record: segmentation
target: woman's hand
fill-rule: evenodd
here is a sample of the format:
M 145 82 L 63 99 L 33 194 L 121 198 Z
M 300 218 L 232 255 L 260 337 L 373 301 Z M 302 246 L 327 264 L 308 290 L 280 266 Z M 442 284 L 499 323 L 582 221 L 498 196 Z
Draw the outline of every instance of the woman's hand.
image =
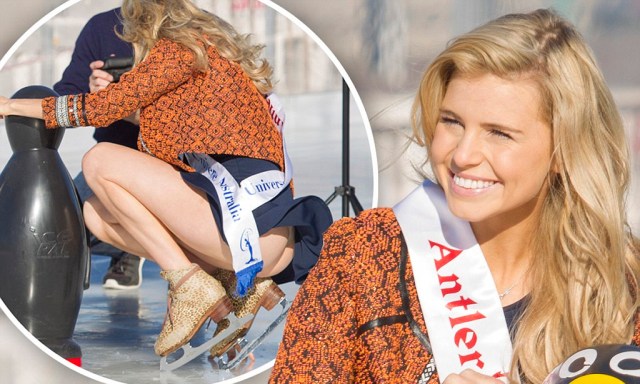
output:
M 91 93 L 96 92 L 104 88 L 110 84 L 113 80 L 113 76 L 107 72 L 100 69 L 104 66 L 104 62 L 101 60 L 92 61 L 89 66 L 93 70 L 89 78 L 89 88 Z
M 105 71 L 100 69 L 104 66 L 104 61 L 100 60 L 92 61 L 89 65 L 92 70 L 89 80 L 89 85 L 90 93 L 96 92 L 108 86 L 114 79 L 112 75 Z M 127 117 L 123 119 L 139 126 L 139 110 Z
M 502 381 L 493 377 L 485 375 L 469 369 L 467 369 L 459 374 L 451 374 L 444 380 L 443 384 L 496 384 L 504 384 L 504 381 Z
M 0 96 L 0 117 L 4 118 L 5 116 L 10 115 L 24 116 L 29 117 L 43 119 L 43 113 L 41 105 L 41 99 L 12 99 Z

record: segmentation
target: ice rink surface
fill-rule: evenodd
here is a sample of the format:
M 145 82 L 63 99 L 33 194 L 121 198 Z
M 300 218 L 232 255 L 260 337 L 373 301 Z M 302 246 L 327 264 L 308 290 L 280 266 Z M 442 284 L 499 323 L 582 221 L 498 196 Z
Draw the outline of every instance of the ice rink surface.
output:
M 628 1 L 614 2 L 603 0 L 583 2 L 542 0 L 526 2 L 423 0 L 394 0 L 395 7 L 404 9 L 406 16 L 389 24 L 392 31 L 406 35 L 386 40 L 393 52 L 405 48 L 405 55 L 387 55 L 389 66 L 377 72 L 368 67 L 365 52 L 371 41 L 363 32 L 365 21 L 364 5 L 375 1 L 326 0 L 320 8 L 311 0 L 274 0 L 298 17 L 322 39 L 347 69 L 360 94 L 372 120 L 380 168 L 379 205 L 393 204 L 414 187 L 411 163 L 396 156 L 406 141 L 410 105 L 419 76 L 430 59 L 452 36 L 499 14 L 540 7 L 559 6 L 568 13 L 591 42 L 622 112 L 631 141 L 633 176 L 629 205 L 630 223 L 637 234 L 640 227 L 639 190 L 640 160 L 640 116 L 637 68 L 640 61 L 640 51 L 628 48 L 637 46 L 640 36 L 636 4 Z M 221 377 L 204 356 L 170 374 L 160 375 L 157 369 L 159 360 L 152 355 L 151 347 L 164 316 L 164 298 L 166 287 L 151 262 L 144 266 L 145 280 L 141 289 L 136 292 L 112 294 L 101 289 L 99 282 L 108 260 L 97 255 L 94 259 L 91 289 L 86 290 L 76 330 L 76 339 L 83 347 L 85 367 L 106 377 L 131 383 L 143 382 L 166 383 L 253 382 L 266 383 L 265 356 L 275 351 L 268 342 L 257 353 L 257 360 L 248 372 L 240 371 Z M 286 109 L 303 111 L 320 102 L 331 100 L 330 105 L 322 105 L 324 113 L 309 119 L 317 127 L 313 129 L 289 129 L 289 127 L 306 127 L 308 116 L 304 113 L 291 117 L 287 135 L 299 133 L 297 145 L 289 144 L 297 169 L 296 191 L 300 194 L 314 194 L 326 198 L 340 182 L 339 94 L 297 98 Z M 100 382 L 77 374 L 47 356 L 25 338 L 0 313 L 0 383 L 86 383 Z M 371 160 L 369 146 L 356 111 L 352 111 L 352 158 L 351 175 L 358 197 L 365 208 L 371 205 Z M 88 130 L 68 130 L 62 144 L 61 153 L 72 174 L 78 171 L 81 155 L 93 143 Z M 6 7 L 6 21 L 20 20 L 13 30 L 24 31 L 35 19 L 25 23 L 19 16 L 27 12 L 19 0 L 0 0 Z M 0 170 L 10 156 L 4 130 L 0 122 Z M 331 207 L 335 218 L 341 213 L 337 200 Z M 402 82 L 391 76 L 399 71 L 405 77 Z M 34 8 L 45 1 L 33 1 Z M 200 333 L 198 341 L 205 341 Z
M 144 263 L 142 287 L 127 292 L 102 289 L 101 281 L 111 259 L 95 254 L 92 260 L 90 289 L 84 291 L 81 307 L 73 338 L 82 348 L 83 369 L 98 376 L 98 381 L 138 384 L 151 383 L 266 383 L 284 327 L 280 325 L 254 353 L 255 359 L 253 363 L 242 364 L 232 371 L 219 369 L 206 353 L 186 365 L 171 372 L 160 372 L 160 359 L 153 353 L 153 345 L 162 325 L 166 310 L 167 283 L 159 277 L 159 267 L 151 262 Z M 342 92 L 327 92 L 282 97 L 287 116 L 285 131 L 288 151 L 293 163 L 296 196 L 315 195 L 326 200 L 342 182 Z M 351 99 L 349 119 L 351 146 L 350 166 L 351 184 L 356 190 L 356 196 L 365 209 L 372 206 L 374 173 L 368 135 L 359 110 Z M 10 352 L 25 337 L 6 323 L 0 350 L 8 351 L 0 356 L 0 366 L 13 366 L 13 371 L 0 372 L 0 383 L 30 383 L 29 379 L 14 381 L 21 374 L 30 377 L 35 374 L 24 371 L 30 367 L 23 359 Z M 92 129 L 79 128 L 66 130 L 59 152 L 71 175 L 75 175 L 80 169 L 82 154 L 93 145 Z M 260 310 L 248 335 L 248 341 L 258 336 L 280 312 L 280 305 L 270 311 Z M 76 374 L 57 382 L 58 374 L 46 375 L 52 371 L 42 367 L 55 362 L 39 362 L 36 383 L 43 377 L 54 378 L 49 382 L 72 383 L 75 376 L 79 382 L 95 382 Z M 4 168 L 12 153 L 3 125 L 0 130 L 0 169 Z M 213 322 L 207 330 L 201 330 L 193 340 L 194 347 L 208 340 L 215 328 Z M 341 216 L 342 203 L 338 197 L 329 205 L 335 220 Z M 292 283 L 281 286 L 292 301 L 299 286 Z M 8 377 L 10 381 L 3 381 L 3 376 Z M 32 352 L 42 358 L 42 353 Z
M 83 368 L 79 369 L 40 349 L 42 345 L 30 335 L 24 335 L 24 328 L 13 326 L 11 317 L 0 313 L 0 383 L 24 384 L 39 383 L 55 384 L 96 383 L 266 383 L 282 332 L 282 324 L 255 352 L 255 362 L 241 365 L 233 371 L 220 370 L 204 354 L 186 365 L 172 372 L 160 373 L 160 360 L 153 352 L 153 345 L 162 325 L 166 309 L 166 282 L 160 278 L 158 266 L 151 262 L 144 263 L 143 284 L 139 289 L 125 292 L 107 291 L 102 288 L 101 281 L 110 259 L 95 254 L 92 258 L 91 285 L 84 293 L 73 339 L 82 347 Z M 327 87 L 326 91 L 296 91 L 281 95 L 286 114 L 285 135 L 288 151 L 294 166 L 295 196 L 315 195 L 326 200 L 342 183 L 342 171 L 343 95 L 339 88 L 340 75 L 334 67 L 332 80 L 338 79 L 337 87 Z M 350 152 L 350 176 L 349 185 L 355 188 L 355 196 L 365 209 L 375 204 L 375 182 L 377 171 L 372 150 L 371 133 L 356 99 L 351 95 L 349 102 Z M 92 128 L 66 129 L 59 153 L 71 176 L 75 176 L 80 170 L 81 157 L 94 144 Z M 259 311 L 248 337 L 251 341 L 280 312 L 277 306 L 272 312 Z M 0 119 L 0 170 L 4 169 L 12 154 L 4 124 Z M 193 340 L 194 345 L 206 342 L 216 327 L 212 323 L 207 331 L 201 330 Z M 13 29 L 22 32 L 36 20 L 24 21 L 24 12 L 11 13 L 22 21 L 13 25 Z M 335 220 L 342 215 L 342 199 L 337 198 L 330 205 Z M 292 301 L 298 288 L 295 284 L 286 284 L 281 287 Z M 18 6 L 5 0 L 0 0 L 0 6 Z M 18 89 L 9 89 L 2 94 L 8 96 Z M 325 79 L 317 76 L 314 81 Z
M 166 308 L 166 297 L 167 283 L 159 278 L 159 268 L 153 263 L 145 263 L 143 270 L 143 284 L 139 289 L 124 291 L 105 290 L 101 286 L 101 278 L 108 265 L 108 257 L 93 257 L 91 288 L 85 292 L 74 338 L 82 347 L 84 368 L 103 377 L 127 383 L 186 383 L 213 383 L 229 381 L 238 377 L 251 376 L 253 371 L 257 373 L 270 368 L 276 353 L 283 328 L 281 324 L 254 352 L 255 362 L 246 361 L 233 370 L 219 369 L 216 361 L 208 358 L 207 352 L 183 366 L 171 372 L 160 372 L 159 367 L 159 359 L 153 352 L 153 346 L 163 320 Z M 275 319 L 282 309 L 277 305 L 272 311 L 260 310 L 246 339 L 253 339 Z M 207 329 L 206 325 L 198 332 L 192 341 L 194 347 L 207 341 L 215 329 L 215 324 L 211 323 Z M 289 283 L 281 286 L 288 298 L 293 299 L 298 289 L 297 285 Z

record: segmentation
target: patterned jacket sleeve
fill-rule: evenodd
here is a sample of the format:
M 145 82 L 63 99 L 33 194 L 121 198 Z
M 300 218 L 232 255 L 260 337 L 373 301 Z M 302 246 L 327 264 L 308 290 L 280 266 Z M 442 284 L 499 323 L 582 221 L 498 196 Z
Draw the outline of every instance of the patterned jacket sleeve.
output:
M 146 59 L 131 70 L 123 75 L 118 83 L 113 83 L 98 92 L 79 95 L 71 95 L 67 97 L 50 97 L 43 99 L 42 104 L 45 123 L 47 128 L 56 128 L 62 126 L 86 126 L 105 127 L 115 121 L 128 116 L 135 111 L 150 104 L 162 95 L 174 89 L 192 77 L 193 71 L 194 56 L 192 52 L 180 44 L 167 39 L 160 39 L 152 49 Z M 68 114 L 61 119 L 60 114 L 60 107 L 66 106 Z
M 355 280 L 352 274 L 353 248 L 356 225 L 353 219 L 345 218 L 333 224 L 324 235 L 324 247 L 319 260 L 298 292 L 288 316 L 283 339 L 278 352 L 276 361 L 269 383 L 344 383 L 353 381 L 353 354 L 356 331 L 356 313 L 353 299 Z

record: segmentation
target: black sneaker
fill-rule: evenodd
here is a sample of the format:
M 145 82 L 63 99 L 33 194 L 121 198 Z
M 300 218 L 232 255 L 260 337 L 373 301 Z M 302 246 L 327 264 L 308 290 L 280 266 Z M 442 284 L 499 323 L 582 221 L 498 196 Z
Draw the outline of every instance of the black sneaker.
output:
M 142 280 L 142 269 L 145 259 L 127 253 L 118 260 L 112 259 L 111 265 L 103 279 L 103 288 L 110 289 L 117 289 L 122 290 L 138 288 L 141 284 Z

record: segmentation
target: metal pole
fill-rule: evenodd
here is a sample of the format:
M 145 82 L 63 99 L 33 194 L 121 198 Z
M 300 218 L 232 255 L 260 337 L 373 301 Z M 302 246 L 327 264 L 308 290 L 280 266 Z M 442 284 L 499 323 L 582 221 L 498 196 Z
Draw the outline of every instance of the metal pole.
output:
M 342 126 L 343 130 L 342 143 L 342 186 L 349 186 L 350 180 L 350 140 L 349 103 L 350 93 L 347 85 L 344 79 L 342 81 Z M 342 197 L 342 211 L 343 217 L 349 216 L 349 193 L 344 193 Z

